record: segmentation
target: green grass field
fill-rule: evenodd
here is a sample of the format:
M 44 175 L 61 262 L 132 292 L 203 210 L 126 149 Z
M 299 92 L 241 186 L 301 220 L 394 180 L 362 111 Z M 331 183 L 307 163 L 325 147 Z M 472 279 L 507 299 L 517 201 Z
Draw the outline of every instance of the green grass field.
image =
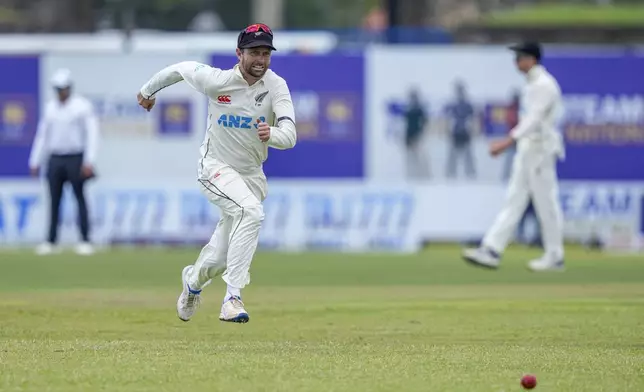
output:
M 609 256 L 576 249 L 568 250 L 568 272 L 537 274 L 527 272 L 523 263 L 538 251 L 512 248 L 499 271 L 478 270 L 462 263 L 457 247 L 436 247 L 415 256 L 315 254 L 291 255 L 263 253 L 253 263 L 253 281 L 243 294 L 252 321 L 244 325 L 222 323 L 217 319 L 225 285 L 219 280 L 204 290 L 204 304 L 193 320 L 184 324 L 175 315 L 175 302 L 180 289 L 180 270 L 197 255 L 197 250 L 120 250 L 85 258 L 69 254 L 40 258 L 25 252 L 0 251 L 0 391 L 415 391 L 520 391 L 519 378 L 525 373 L 536 373 L 539 383 L 535 391 L 644 391 L 644 257 Z

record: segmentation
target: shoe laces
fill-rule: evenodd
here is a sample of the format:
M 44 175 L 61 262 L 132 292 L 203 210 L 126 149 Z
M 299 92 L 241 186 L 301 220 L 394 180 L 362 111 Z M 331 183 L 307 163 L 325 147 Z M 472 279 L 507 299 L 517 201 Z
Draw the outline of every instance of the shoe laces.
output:
M 239 309 L 243 309 L 244 305 L 240 297 L 234 296 L 229 299 L 229 300 L 234 308 Z
M 190 307 L 190 308 L 199 306 L 201 302 L 200 294 L 195 294 L 189 290 L 188 291 L 188 295 L 184 297 L 184 301 L 182 302 L 187 306 L 185 307 Z

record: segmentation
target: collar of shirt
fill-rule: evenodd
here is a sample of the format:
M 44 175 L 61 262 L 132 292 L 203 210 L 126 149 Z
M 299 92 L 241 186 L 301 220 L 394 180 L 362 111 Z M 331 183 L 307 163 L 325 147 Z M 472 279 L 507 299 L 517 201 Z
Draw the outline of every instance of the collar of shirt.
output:
M 76 100 L 76 95 L 72 94 L 71 93 L 64 102 L 61 102 L 60 99 L 57 98 L 56 97 L 54 101 L 56 105 L 56 107 L 61 108 L 66 106 L 73 105 Z
M 234 73 L 240 78 L 245 81 L 245 80 L 241 72 L 239 64 L 236 64 L 234 67 Z M 255 83 L 260 83 L 260 81 L 263 85 L 265 83 L 264 79 L 266 75 L 266 73 Z
M 538 64 L 532 67 L 527 73 L 527 77 L 528 81 L 533 81 L 537 79 L 544 71 L 545 70 L 543 66 L 539 64 Z

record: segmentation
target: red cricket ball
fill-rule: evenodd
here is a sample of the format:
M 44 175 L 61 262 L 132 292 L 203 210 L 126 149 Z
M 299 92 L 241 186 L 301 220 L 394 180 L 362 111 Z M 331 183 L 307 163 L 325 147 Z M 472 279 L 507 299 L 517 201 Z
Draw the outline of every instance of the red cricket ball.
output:
M 536 386 L 537 382 L 536 377 L 533 375 L 524 375 L 521 380 L 521 384 L 523 388 L 528 389 L 532 389 Z

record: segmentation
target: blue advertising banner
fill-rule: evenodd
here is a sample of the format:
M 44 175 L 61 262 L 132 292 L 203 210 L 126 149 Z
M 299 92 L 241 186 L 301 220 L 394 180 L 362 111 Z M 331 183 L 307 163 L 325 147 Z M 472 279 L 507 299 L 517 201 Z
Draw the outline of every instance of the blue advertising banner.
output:
M 362 55 L 292 55 L 273 55 L 270 67 L 287 82 L 293 99 L 298 133 L 298 143 L 294 149 L 283 151 L 271 150 L 265 165 L 266 175 L 273 178 L 360 178 L 364 176 L 363 147 L 364 79 L 364 59 Z M 211 65 L 225 69 L 233 67 L 237 62 L 236 56 L 227 56 L 213 55 Z
M 566 146 L 566 160 L 560 164 L 559 173 L 561 179 L 587 180 L 644 180 L 644 79 L 640 76 L 644 65 L 644 57 L 628 52 L 619 53 L 613 50 L 604 52 L 575 52 L 558 55 L 550 55 L 544 60 L 544 64 L 559 81 L 564 95 L 565 113 L 561 129 L 565 136 Z
M 36 131 L 39 112 L 39 58 L 35 56 L 1 56 L 0 61 L 0 177 L 17 177 L 29 175 L 28 160 L 32 142 Z
M 160 106 L 158 111 L 159 115 L 159 133 L 163 135 L 173 135 L 188 136 L 191 134 L 192 126 L 192 106 L 190 101 L 186 99 L 180 101 L 175 99 L 175 100 L 160 102 Z

